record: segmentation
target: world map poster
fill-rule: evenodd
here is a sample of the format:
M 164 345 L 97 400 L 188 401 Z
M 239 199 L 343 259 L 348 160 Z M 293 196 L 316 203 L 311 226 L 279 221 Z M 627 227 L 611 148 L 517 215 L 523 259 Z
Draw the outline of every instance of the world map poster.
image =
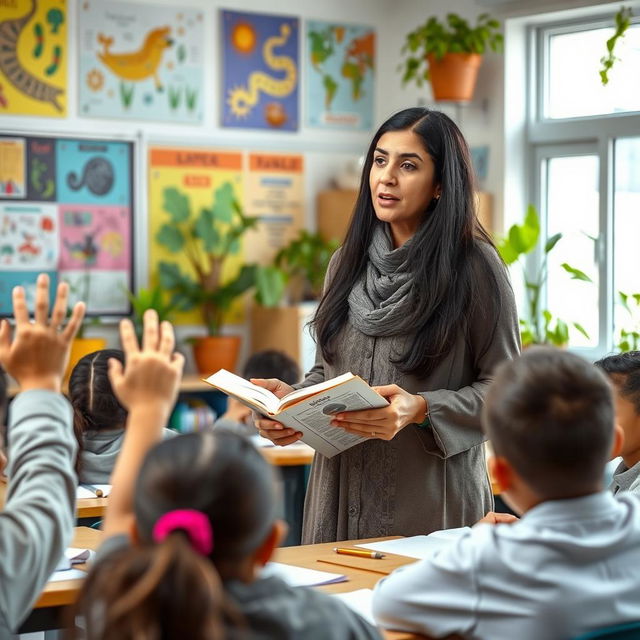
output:
M 223 58 L 221 99 L 222 127 L 254 128 L 293 131 L 299 128 L 298 101 L 299 71 L 299 20 L 294 17 L 222 10 L 221 14 Z
M 132 142 L 91 139 L 26 136 L 0 137 L 0 315 L 10 315 L 12 310 L 11 291 L 16 284 L 25 287 L 28 302 L 32 306 L 38 272 L 47 272 L 52 282 L 52 295 L 58 282 L 65 281 L 70 284 L 70 305 L 76 300 L 86 301 L 88 314 L 124 315 L 131 311 L 126 290 L 132 288 L 133 266 L 132 232 L 133 224 L 132 192 L 133 146 Z
M 84 0 L 79 7 L 79 114 L 85 116 L 153 120 L 186 123 L 201 123 L 203 118 L 203 65 L 204 15 L 202 11 L 181 6 L 95 0 Z
M 375 74 L 375 52 L 376 42 L 375 31 L 369 27 L 308 20 L 306 24 L 306 124 L 311 127 L 359 130 L 368 130 L 373 127 Z

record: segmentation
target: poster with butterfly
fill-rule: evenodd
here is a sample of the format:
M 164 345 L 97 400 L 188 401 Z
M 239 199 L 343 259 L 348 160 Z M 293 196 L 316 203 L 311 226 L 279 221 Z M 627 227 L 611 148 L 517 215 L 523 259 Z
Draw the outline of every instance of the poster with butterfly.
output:
M 0 136 L 0 317 L 11 313 L 11 289 L 19 284 L 26 288 L 28 300 L 34 294 L 36 275 L 42 271 L 48 272 L 53 282 L 66 281 L 70 284 L 72 302 L 77 299 L 86 300 L 89 314 L 124 315 L 131 311 L 126 291 L 133 286 L 133 143 L 128 141 L 27 136 Z
M 13 0 L 9 2 L 0 2 L 0 114 L 29 115 L 52 117 L 65 117 L 67 113 L 67 55 L 68 51 L 67 32 L 67 6 L 65 0 Z

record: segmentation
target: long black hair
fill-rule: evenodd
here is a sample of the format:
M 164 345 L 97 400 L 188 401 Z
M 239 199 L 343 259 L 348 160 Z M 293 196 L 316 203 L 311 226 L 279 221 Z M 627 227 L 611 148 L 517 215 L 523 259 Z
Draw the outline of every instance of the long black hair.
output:
M 446 114 L 424 108 L 409 108 L 395 114 L 378 129 L 370 145 L 363 169 L 359 192 L 350 224 L 329 284 L 323 295 L 313 322 L 314 329 L 325 360 L 332 364 L 337 354 L 337 336 L 348 319 L 348 297 L 351 289 L 361 276 L 368 260 L 368 250 L 376 226 L 384 223 L 377 219 L 372 202 L 369 179 L 374 153 L 380 138 L 387 132 L 411 130 L 418 136 L 434 163 L 434 183 L 440 186 L 440 199 L 429 204 L 409 249 L 408 263 L 414 267 L 413 304 L 397 328 L 398 334 L 408 336 L 408 347 L 395 363 L 401 371 L 427 377 L 452 348 L 455 340 L 479 301 L 475 297 L 479 279 L 496 280 L 481 247 L 482 242 L 493 248 L 492 240 L 477 218 L 475 201 L 474 176 L 468 146 L 457 125 Z M 484 311 L 495 314 L 497 301 L 482 301 Z

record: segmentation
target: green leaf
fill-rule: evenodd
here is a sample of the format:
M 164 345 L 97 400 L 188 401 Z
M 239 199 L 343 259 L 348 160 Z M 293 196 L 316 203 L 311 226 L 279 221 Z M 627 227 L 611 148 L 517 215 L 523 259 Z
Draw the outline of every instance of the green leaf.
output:
M 578 330 L 586 339 L 590 339 L 589 335 L 582 325 L 576 322 L 572 323 L 576 330 Z
M 159 230 L 156 235 L 156 241 L 170 251 L 174 253 L 181 251 L 185 243 L 185 239 L 180 229 L 173 225 L 169 224 L 164 224 Z
M 194 229 L 196 237 L 202 240 L 203 245 L 206 252 L 215 254 L 221 248 L 220 235 L 215 225 L 215 221 L 213 213 L 210 209 L 203 208 L 200 213 L 196 221 Z
M 233 186 L 230 182 L 224 182 L 215 192 L 214 196 L 213 211 L 213 217 L 220 222 L 228 223 L 232 222 L 235 210 L 234 205 L 235 198 Z
M 276 267 L 271 266 L 265 267 L 258 267 L 256 273 L 256 298 L 259 303 L 265 306 L 270 307 L 276 306 L 282 298 L 286 283 L 286 279 L 284 273 Z
M 545 245 L 545 254 L 547 254 L 554 248 L 557 243 L 562 237 L 562 233 L 558 233 L 548 238 L 548 239 Z
M 171 217 L 171 221 L 174 223 L 184 222 L 189 218 L 190 212 L 190 201 L 188 196 L 184 194 L 174 187 L 166 187 L 163 192 L 164 196 L 163 209 L 169 213 Z
M 565 271 L 571 275 L 571 279 L 583 281 L 588 282 L 592 282 L 592 279 L 586 274 L 582 271 L 576 268 L 572 267 L 565 262 L 560 265 Z

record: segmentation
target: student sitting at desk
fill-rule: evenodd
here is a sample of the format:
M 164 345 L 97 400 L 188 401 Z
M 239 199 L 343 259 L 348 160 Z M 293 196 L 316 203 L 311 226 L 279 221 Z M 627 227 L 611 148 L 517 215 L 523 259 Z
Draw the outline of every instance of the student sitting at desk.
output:
M 252 639 L 367 640 L 380 638 L 377 631 L 342 603 L 325 594 L 302 588 L 291 588 L 276 578 L 258 578 L 258 573 L 282 538 L 284 525 L 276 519 L 273 470 L 247 438 L 224 429 L 189 434 L 160 443 L 162 428 L 177 394 L 183 358 L 173 354 L 172 325 L 164 323 L 159 331 L 155 311 L 146 311 L 144 319 L 144 348 L 139 352 L 132 324 L 126 320 L 121 323 L 122 344 L 127 355 L 125 369 L 119 362 L 111 362 L 109 372 L 115 394 L 129 413 L 123 449 L 117 461 L 104 526 L 105 541 L 79 599 L 78 612 L 84 619 L 82 637 L 86 640 L 138 637 L 138 630 L 144 629 L 148 638 L 203 639 L 232 636 L 226 633 L 237 627 Z
M 108 362 L 111 357 L 124 365 L 124 353 L 117 349 L 104 349 L 86 355 L 80 359 L 73 369 L 69 381 L 69 397 L 74 413 L 74 429 L 78 443 L 78 451 L 76 470 L 80 484 L 108 484 L 123 443 L 127 412 L 114 395 L 108 375 Z M 163 437 L 174 437 L 176 433 L 164 428 Z
M 66 328 L 61 329 L 67 310 L 68 286 L 65 282 L 59 285 L 51 319 L 47 318 L 49 305 L 49 278 L 42 273 L 37 280 L 35 299 L 35 322 L 30 322 L 23 287 L 13 289 L 13 306 L 16 328 L 12 341 L 9 322 L 3 319 L 0 329 L 0 363 L 17 382 L 21 390 L 11 404 L 8 429 L 9 462 L 7 473 L 10 479 L 5 506 L 0 515 L 0 638 L 9 638 L 27 614 L 71 539 L 75 515 L 75 493 L 76 477 L 72 467 L 77 447 L 73 436 L 71 408 L 60 392 L 63 374 L 69 356 L 70 344 L 80 325 L 84 312 L 83 303 L 76 304 Z
M 594 629 L 640 619 L 640 502 L 636 496 L 622 493 L 614 497 L 602 487 L 603 470 L 612 448 L 616 455 L 621 445 L 621 430 L 614 426 L 613 399 L 609 382 L 597 368 L 574 354 L 548 348 L 531 348 L 518 360 L 501 365 L 488 392 L 482 422 L 495 451 L 490 463 L 493 477 L 501 485 L 501 494 L 511 507 L 525 515 L 513 524 L 480 524 L 440 553 L 395 572 L 376 586 L 373 605 L 375 618 L 386 627 L 413 631 L 439 638 L 455 633 L 473 639 L 565 640 Z
M 630 491 L 640 496 L 640 351 L 632 351 L 606 357 L 594 363 L 608 375 L 614 386 L 614 394 L 616 410 L 616 421 L 624 433 L 624 440 L 621 452 L 622 460 L 614 472 L 613 478 L 609 487 L 615 494 L 621 491 Z

